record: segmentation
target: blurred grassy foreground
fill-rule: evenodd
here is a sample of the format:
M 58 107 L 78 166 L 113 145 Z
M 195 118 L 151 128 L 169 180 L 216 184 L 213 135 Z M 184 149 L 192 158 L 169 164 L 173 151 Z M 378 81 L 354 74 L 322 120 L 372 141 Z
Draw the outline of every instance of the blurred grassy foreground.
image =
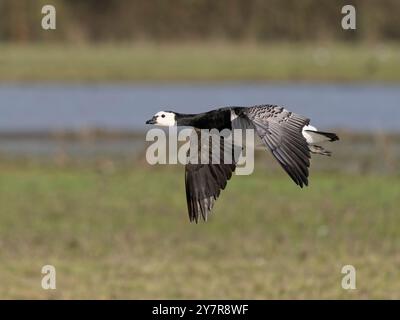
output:
M 233 178 L 217 203 L 213 215 L 207 224 L 188 224 L 184 193 L 183 168 L 177 167 L 118 166 L 112 170 L 97 170 L 93 167 L 71 166 L 60 167 L 20 162 L 3 162 L 0 166 L 0 233 L 0 298 L 272 298 L 400 298 L 400 227 L 400 185 L 397 177 L 371 175 L 313 174 L 310 188 L 301 190 L 294 186 L 283 172 L 271 173 L 259 167 L 253 175 Z M 341 267 L 347 264 L 353 264 L 357 270 L 357 290 L 350 292 L 341 289 Z M 57 270 L 57 290 L 49 292 L 41 288 L 41 267 L 46 264 L 53 264 Z
M 400 81 L 400 48 L 398 44 L 374 45 L 361 44 L 357 45 L 336 43 L 324 45 L 308 44 L 280 44 L 274 43 L 263 45 L 218 43 L 162 44 L 140 43 L 133 45 L 55 45 L 22 45 L 0 44 L 0 81 L 7 82 L 42 81 L 101 81 L 105 82 L 116 81 L 217 81 L 221 80 L 256 81 L 261 80 L 288 81 L 301 80 L 310 81 Z

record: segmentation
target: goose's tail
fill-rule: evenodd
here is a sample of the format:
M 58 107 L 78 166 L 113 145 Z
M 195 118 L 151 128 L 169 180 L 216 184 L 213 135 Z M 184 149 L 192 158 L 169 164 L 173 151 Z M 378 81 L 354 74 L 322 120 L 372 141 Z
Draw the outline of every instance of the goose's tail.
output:
M 340 139 L 339 138 L 335 133 L 331 133 L 318 131 L 315 127 L 311 126 L 305 126 L 303 129 L 303 135 L 307 142 L 309 146 L 310 151 L 315 154 L 318 154 L 327 156 L 331 156 L 331 152 L 316 144 L 319 144 L 325 142 L 332 142 L 337 141 Z

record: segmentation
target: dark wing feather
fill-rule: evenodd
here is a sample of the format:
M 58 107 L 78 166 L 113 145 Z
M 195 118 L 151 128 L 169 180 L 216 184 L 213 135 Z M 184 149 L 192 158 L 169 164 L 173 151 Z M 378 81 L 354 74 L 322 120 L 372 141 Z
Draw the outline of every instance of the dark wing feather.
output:
M 201 154 L 201 149 L 204 145 L 204 141 L 198 144 L 198 164 L 190 163 L 186 164 L 185 169 L 185 181 L 186 195 L 189 217 L 191 222 L 195 221 L 197 224 L 200 218 L 207 222 L 208 215 L 211 211 L 216 200 L 220 194 L 221 190 L 224 190 L 236 167 L 235 163 L 229 164 L 224 164 L 223 158 L 224 156 L 224 146 L 223 142 L 220 143 L 221 159 L 220 164 L 213 164 L 211 159 L 212 147 L 209 148 L 209 164 L 200 164 Z
M 310 161 L 310 151 L 306 140 L 302 134 L 303 127 L 309 124 L 310 120 L 301 116 L 286 110 L 282 107 L 271 105 L 265 105 L 247 108 L 243 110 L 244 115 L 251 121 L 264 144 L 268 146 L 274 156 L 282 167 L 289 175 L 295 183 L 301 187 L 308 185 L 308 181 Z

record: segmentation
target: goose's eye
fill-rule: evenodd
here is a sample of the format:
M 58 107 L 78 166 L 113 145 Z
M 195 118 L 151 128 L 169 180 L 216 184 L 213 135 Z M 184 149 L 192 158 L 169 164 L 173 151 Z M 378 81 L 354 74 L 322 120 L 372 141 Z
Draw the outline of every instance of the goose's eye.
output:
M 165 118 L 165 114 L 162 114 L 161 117 L 164 118 Z

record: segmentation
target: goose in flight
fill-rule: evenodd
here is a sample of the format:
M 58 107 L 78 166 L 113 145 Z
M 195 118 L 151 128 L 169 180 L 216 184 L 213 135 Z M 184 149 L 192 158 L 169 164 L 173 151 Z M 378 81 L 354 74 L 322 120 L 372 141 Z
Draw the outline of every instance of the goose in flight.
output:
M 286 110 L 284 107 L 275 105 L 260 105 L 248 107 L 226 107 L 199 114 L 182 114 L 171 111 L 160 111 L 145 123 L 161 126 L 190 126 L 196 130 L 205 129 L 211 130 L 216 129 L 220 131 L 226 129 L 254 129 L 264 145 L 270 150 L 277 161 L 295 183 L 302 188 L 308 185 L 308 181 L 311 153 L 330 156 L 332 154 L 323 148 L 320 143 L 339 140 L 338 136 L 334 133 L 323 132 L 310 125 L 310 119 Z M 187 204 L 190 221 L 198 222 L 201 218 L 205 221 L 221 191 L 226 187 L 227 182 L 231 177 L 236 168 L 236 163 L 204 164 L 194 164 L 189 162 L 185 167 L 185 183 Z

